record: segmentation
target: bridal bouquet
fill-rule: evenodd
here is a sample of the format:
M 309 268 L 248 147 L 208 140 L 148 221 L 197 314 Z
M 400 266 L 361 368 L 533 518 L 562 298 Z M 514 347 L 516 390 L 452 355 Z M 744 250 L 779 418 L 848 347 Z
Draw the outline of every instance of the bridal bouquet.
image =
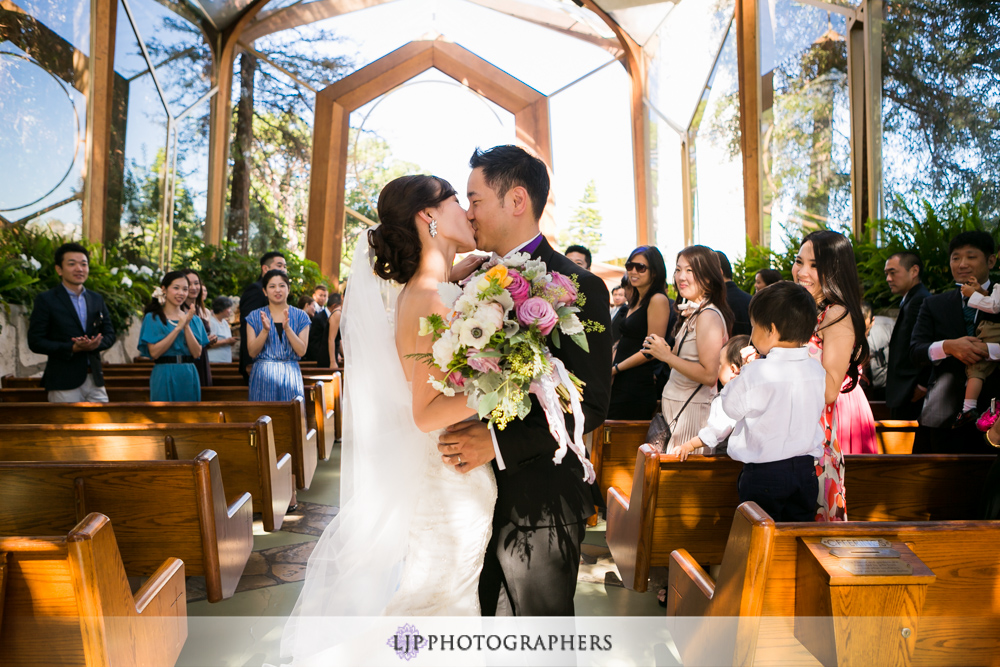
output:
M 587 481 L 593 481 L 594 474 L 582 445 L 583 414 L 580 405 L 584 383 L 567 370 L 562 361 L 552 356 L 548 343 L 557 347 L 570 342 L 589 352 L 586 331 L 604 330 L 601 324 L 581 320 L 577 315 L 586 300 L 575 277 L 548 271 L 545 263 L 519 252 L 508 259 L 490 261 L 461 284 L 441 283 L 438 291 L 449 312 L 446 317 L 435 314 L 420 320 L 420 335 L 433 335 L 432 353 L 422 356 L 447 375 L 442 382 L 430 376 L 432 387 L 450 397 L 463 392 L 480 416 L 502 431 L 514 418 L 524 419 L 532 407 L 528 396 L 534 393 L 543 408 L 551 433 L 559 445 L 553 460 L 559 464 L 569 447 L 575 451 L 583 464 Z M 569 437 L 563 412 L 574 415 L 574 437 Z

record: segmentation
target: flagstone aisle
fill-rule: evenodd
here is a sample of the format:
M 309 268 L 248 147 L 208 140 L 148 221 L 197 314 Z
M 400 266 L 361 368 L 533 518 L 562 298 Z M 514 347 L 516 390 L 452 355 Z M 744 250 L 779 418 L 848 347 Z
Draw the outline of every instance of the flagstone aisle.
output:
M 277 656 L 282 624 L 291 611 L 302 587 L 306 564 L 318 537 L 336 514 L 339 497 L 339 445 L 328 462 L 320 462 L 310 490 L 298 493 L 298 509 L 286 516 L 281 531 L 264 533 L 260 521 L 254 523 L 254 549 L 236 593 L 232 598 L 212 605 L 205 598 L 203 578 L 188 578 L 188 615 L 189 637 L 177 665 L 191 667 L 224 666 L 255 667 Z M 588 531 L 584 546 L 575 602 L 578 616 L 664 616 L 664 609 L 657 604 L 655 589 L 641 595 L 623 588 L 604 540 L 604 522 Z M 211 622 L 199 623 L 199 618 L 213 618 Z

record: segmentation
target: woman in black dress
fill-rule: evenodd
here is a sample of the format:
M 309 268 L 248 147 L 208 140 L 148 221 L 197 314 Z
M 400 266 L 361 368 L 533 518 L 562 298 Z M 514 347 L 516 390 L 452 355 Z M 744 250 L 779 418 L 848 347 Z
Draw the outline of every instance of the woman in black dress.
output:
M 641 246 L 632 252 L 625 266 L 632 291 L 628 301 L 628 310 L 621 325 L 621 336 L 616 349 L 612 368 L 613 382 L 609 409 L 607 418 L 619 420 L 647 420 L 652 418 L 657 398 L 654 361 L 642 352 L 643 341 L 650 333 L 665 336 L 675 316 L 672 301 L 667 297 L 665 263 L 659 250 L 652 246 Z

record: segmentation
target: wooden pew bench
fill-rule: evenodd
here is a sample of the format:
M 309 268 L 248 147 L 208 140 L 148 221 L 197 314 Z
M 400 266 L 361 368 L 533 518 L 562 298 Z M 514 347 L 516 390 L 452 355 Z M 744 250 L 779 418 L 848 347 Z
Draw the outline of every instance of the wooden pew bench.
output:
M 339 403 L 339 389 L 325 387 L 323 381 L 310 379 L 303 385 L 308 428 L 316 431 L 316 444 L 320 458 L 327 461 L 337 438 L 337 417 L 333 406 Z M 105 386 L 111 402 L 149 401 L 149 379 L 107 378 Z M 16 386 L 0 389 L 0 402 L 47 402 L 47 392 L 41 388 L 39 378 L 13 378 L 8 383 Z M 202 387 L 202 402 L 248 402 L 248 388 L 243 385 Z
M 916 431 L 919 425 L 918 421 L 890 420 L 876 421 L 876 435 L 878 443 L 879 453 L 886 454 L 911 454 L 913 450 L 913 445 Z
M 146 423 L 253 423 L 263 416 L 271 417 L 277 460 L 285 454 L 291 455 L 297 489 L 308 489 L 316 470 L 318 449 L 316 430 L 308 428 L 304 399 L 297 398 L 289 402 L 198 402 L 152 403 L 132 402 L 53 404 L 43 402 L 27 403 L 0 402 L 0 424 Z
M 0 461 L 67 461 L 71 460 L 108 461 L 127 461 L 193 459 L 204 450 L 211 449 L 218 453 L 223 480 L 229 488 L 249 491 L 253 500 L 253 511 L 260 512 L 265 532 L 279 530 L 293 495 L 292 459 L 288 453 L 277 458 L 271 418 L 263 415 L 254 423 L 164 424 L 70 424 L 62 425 L 8 424 L 0 425 Z
M 608 491 L 607 543 L 626 587 L 645 592 L 651 566 L 668 566 L 672 550 L 685 547 L 700 563 L 720 564 L 738 500 L 737 482 L 742 463 L 726 458 L 692 456 L 682 463 L 673 455 L 658 454 L 648 445 L 642 445 L 637 453 L 630 495 L 615 486 Z M 854 521 L 921 521 L 969 519 L 979 516 L 979 492 L 996 457 L 985 455 L 846 455 L 845 470 L 848 518 Z
M 187 636 L 185 566 L 179 558 L 167 557 L 150 571 L 151 576 L 134 595 L 129 587 L 111 523 L 107 517 L 93 512 L 61 537 L 0 537 L 0 553 L 8 553 L 8 586 L 3 601 L 4 621 L 0 628 L 0 656 L 5 667 L 34 667 L 38 665 L 58 665 L 123 667 L 137 665 L 171 667 L 176 663 Z
M 251 496 L 244 491 L 227 498 L 216 453 L 207 449 L 192 460 L 108 462 L 104 461 L 40 462 L 1 462 L 0 470 L 0 535 L 64 534 L 89 512 L 100 512 L 114 520 L 121 557 L 129 576 L 150 576 L 169 555 L 183 560 L 189 576 L 205 576 L 208 599 L 214 602 L 233 595 L 253 547 Z
M 671 553 L 668 617 L 678 617 L 675 636 L 684 664 L 799 664 L 997 665 L 1000 659 L 1000 563 L 995 546 L 1000 542 L 1000 521 L 776 523 L 751 502 L 737 509 L 717 580 L 713 580 L 683 548 Z M 819 542 L 823 538 L 887 540 L 913 568 L 912 575 L 850 576 Z

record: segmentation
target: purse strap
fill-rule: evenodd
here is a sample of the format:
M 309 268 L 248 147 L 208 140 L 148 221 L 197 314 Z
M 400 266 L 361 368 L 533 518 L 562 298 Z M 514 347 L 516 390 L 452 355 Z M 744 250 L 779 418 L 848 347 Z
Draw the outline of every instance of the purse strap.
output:
M 699 384 L 685 402 L 681 408 L 668 425 L 670 431 L 673 431 L 681 415 L 691 401 L 704 385 Z M 678 354 L 680 352 L 690 330 L 686 327 L 680 343 L 677 347 Z M 697 317 L 696 313 L 693 317 Z

